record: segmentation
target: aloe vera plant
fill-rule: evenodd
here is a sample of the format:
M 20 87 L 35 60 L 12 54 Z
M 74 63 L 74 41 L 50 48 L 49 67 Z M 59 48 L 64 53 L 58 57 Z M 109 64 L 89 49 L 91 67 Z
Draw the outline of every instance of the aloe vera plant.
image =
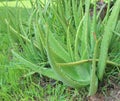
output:
M 120 0 L 117 0 L 110 16 L 106 22 L 104 29 L 102 29 L 105 34 L 101 35 L 101 29 L 103 25 L 102 24 L 97 17 L 96 10 L 96 3 L 94 3 L 94 11 L 92 19 L 90 13 L 90 0 L 85 0 L 85 3 L 83 3 L 82 0 L 79 3 L 78 0 L 49 0 L 45 3 L 42 3 L 38 0 L 37 0 L 33 10 L 32 14 L 31 14 L 28 26 L 28 35 L 26 33 L 22 21 L 20 24 L 20 28 L 24 34 L 15 30 L 9 23 L 10 22 L 6 21 L 10 29 L 14 35 L 18 36 L 19 42 L 22 43 L 23 52 L 19 53 L 19 54 L 13 51 L 13 55 L 17 57 L 23 64 L 25 64 L 36 72 L 38 72 L 41 74 L 63 82 L 67 85 L 75 88 L 79 88 L 89 86 L 89 95 L 92 95 L 96 93 L 98 85 L 98 81 L 102 79 L 104 72 L 106 64 L 112 64 L 110 65 L 120 66 L 119 63 L 114 62 L 110 60 L 107 60 L 109 46 L 113 31 L 117 22 L 117 19 L 119 15 L 120 9 L 119 4 L 120 6 Z M 27 37 L 33 32 L 35 37 L 31 38 Z M 48 64 L 48 61 L 51 67 L 46 69 L 46 64 Z M 85 4 L 85 11 L 84 13 L 83 5 Z M 23 39 L 26 43 L 24 45 Z M 32 18 L 34 20 L 32 23 Z M 98 67 L 96 66 L 98 62 Z
M 112 32 L 115 28 L 116 24 L 120 11 L 120 7 L 117 5 L 120 5 L 120 1 L 118 0 L 117 0 L 114 6 L 114 9 L 113 9 L 111 14 L 109 18 L 106 26 L 105 26 L 103 38 L 101 44 L 100 59 L 99 57 L 98 70 L 99 68 L 98 72 L 98 76 L 100 80 L 102 80 L 106 64 L 106 62 L 108 54 L 109 45 L 112 37 Z

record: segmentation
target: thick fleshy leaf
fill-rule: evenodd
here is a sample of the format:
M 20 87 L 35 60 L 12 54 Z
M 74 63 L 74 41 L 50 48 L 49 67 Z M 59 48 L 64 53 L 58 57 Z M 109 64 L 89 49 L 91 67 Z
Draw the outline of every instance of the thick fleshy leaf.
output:
M 118 17 L 120 12 L 120 5 L 119 7 L 120 3 L 120 0 L 117 0 L 114 6 L 111 14 L 109 18 L 106 26 L 104 30 L 105 30 L 104 33 L 103 38 L 101 43 L 100 54 L 98 65 L 98 76 L 100 80 L 102 80 L 106 65 L 106 63 L 108 55 L 109 44 L 110 44 L 113 33 L 113 31 L 115 27 L 117 20 Z
M 47 53 L 49 61 L 52 67 L 59 79 L 69 86 L 73 87 L 78 88 L 88 85 L 89 85 L 90 78 L 89 78 L 90 76 L 89 71 L 87 67 L 83 67 L 82 65 L 76 66 L 69 66 L 67 69 L 67 66 L 63 67 L 65 66 L 60 67 L 62 66 L 56 64 L 59 62 L 63 62 L 63 63 L 68 61 L 69 59 L 67 61 L 64 59 L 70 57 L 68 56 L 70 55 L 65 52 L 67 51 L 63 51 L 62 45 L 61 47 L 60 44 L 58 48 L 57 46 L 57 50 L 62 51 L 64 52 L 61 53 L 62 52 L 58 53 L 60 52 L 57 53 L 56 48 L 56 47 L 54 48 L 55 45 L 57 41 L 54 41 L 54 43 L 52 42 L 53 40 L 55 40 L 51 33 L 50 33 L 46 36 L 48 37 L 47 40 Z M 63 57 L 67 55 L 65 54 L 69 55 L 67 56 L 69 57 Z M 51 40 L 51 36 L 52 37 L 52 41 Z M 51 41 L 52 43 L 51 45 Z M 85 75 L 87 76 L 84 76 Z

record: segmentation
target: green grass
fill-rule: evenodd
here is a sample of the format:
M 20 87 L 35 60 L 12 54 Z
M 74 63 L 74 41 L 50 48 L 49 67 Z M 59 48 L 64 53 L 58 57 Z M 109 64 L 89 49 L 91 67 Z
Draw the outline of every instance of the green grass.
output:
M 17 44 L 17 42 L 23 42 L 20 40 L 15 40 L 15 43 L 11 44 L 9 33 L 11 33 L 11 34 L 15 39 L 18 38 L 14 33 L 14 32 L 9 30 L 7 25 L 6 24 L 5 19 L 9 20 L 10 24 L 15 30 L 24 34 L 24 31 L 27 32 L 27 31 L 34 32 L 34 26 L 31 25 L 32 21 L 34 22 L 34 20 L 29 20 L 28 17 L 31 17 L 31 12 L 33 12 L 28 3 L 24 2 L 25 5 L 28 4 L 28 11 L 26 11 L 23 7 L 14 9 L 15 5 L 15 2 L 11 2 L 10 4 L 9 2 L 9 7 L 6 9 L 1 3 L 0 12 L 0 23 L 0 101 L 30 101 L 58 101 L 65 101 L 69 100 L 72 101 L 76 99 L 78 101 L 84 101 L 87 95 L 88 89 L 86 88 L 78 89 L 73 89 L 68 87 L 60 82 L 56 81 L 53 84 L 55 83 L 55 86 L 52 86 L 52 84 L 49 79 L 44 82 L 43 77 L 37 70 L 39 70 L 34 67 L 30 68 L 30 66 L 25 64 L 24 64 L 12 55 L 11 50 L 13 50 L 13 48 L 17 47 L 16 51 L 22 56 L 33 64 L 35 64 L 39 65 L 39 61 L 43 61 L 42 62 L 47 60 L 44 56 L 45 53 L 43 52 L 41 57 L 44 57 L 43 60 L 38 60 L 39 58 L 38 53 L 38 49 L 34 50 L 34 47 L 28 42 L 24 48 L 25 49 L 23 53 L 18 50 L 19 44 Z M 116 81 L 117 84 L 120 85 L 119 83 L 120 79 L 118 76 L 119 72 L 120 74 L 120 69 L 115 67 L 116 68 L 112 68 L 106 69 L 107 73 L 106 71 L 105 77 L 107 78 L 108 83 L 106 86 L 104 85 L 100 87 L 100 92 L 106 94 L 107 92 L 107 86 L 108 86 L 112 85 L 112 81 L 111 83 L 110 77 L 114 77 Z M 119 63 L 119 55 L 115 52 L 120 50 L 116 48 L 114 48 L 118 50 L 112 50 L 112 48 L 111 49 L 110 58 L 113 59 L 114 53 L 116 57 L 112 60 Z M 22 24 L 25 28 L 26 30 L 20 30 L 19 24 L 20 20 L 22 20 Z M 46 84 L 45 88 L 40 85 L 40 80 L 42 84 L 43 83 L 47 83 Z M 110 46 L 115 47 L 117 46 L 113 44 L 113 43 L 111 43 L 112 45 Z M 27 46 L 32 50 L 28 50 L 26 47 Z M 9 14 L 9 19 L 7 18 L 8 16 L 7 14 Z M 119 27 L 118 26 L 118 30 L 117 33 L 119 31 Z M 59 29 L 57 29 L 57 30 L 59 34 Z M 20 17 L 22 19 L 17 19 Z M 58 22 L 56 25 L 58 24 L 59 27 L 59 23 Z M 62 38 L 58 40 L 63 40 Z M 115 41 L 116 43 L 119 39 Z M 30 55 L 27 54 L 28 51 Z M 19 11 L 20 12 L 22 13 L 20 15 Z M 29 28 L 30 27 L 31 29 L 26 29 Z M 119 45 L 118 43 L 117 48 Z M 63 44 L 62 41 L 61 44 Z M 5 12 L 7 13 L 2 13 Z M 24 25 L 26 24 L 27 26 Z M 69 44 L 69 39 L 68 42 Z
M 30 4 L 29 0 L 22 0 L 20 1 L 18 0 L 17 5 L 18 6 L 24 8 L 25 5 L 25 7 L 30 8 L 31 8 L 31 2 Z M 10 7 L 15 7 L 16 5 L 16 0 L 11 1 L 7 2 L 5 0 L 2 2 L 0 2 L 0 7 L 5 7 L 3 6 L 8 5 Z M 23 5 L 24 3 L 24 6 Z

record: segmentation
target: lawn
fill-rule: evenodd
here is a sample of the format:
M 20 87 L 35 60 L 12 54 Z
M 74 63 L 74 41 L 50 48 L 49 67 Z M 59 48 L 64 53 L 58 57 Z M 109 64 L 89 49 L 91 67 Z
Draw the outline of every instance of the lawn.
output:
M 95 101 L 93 100 L 100 101 L 104 100 L 107 101 L 119 101 L 120 97 L 120 61 L 120 43 L 119 45 L 120 37 L 120 31 L 119 27 L 120 23 L 120 10 L 118 10 L 118 18 L 114 17 L 116 24 L 114 29 L 114 34 L 111 41 L 109 51 L 107 58 L 109 61 L 106 62 L 106 67 L 103 79 L 102 80 L 97 76 L 98 81 L 96 79 L 96 73 L 94 76 L 94 68 L 91 72 L 86 66 L 91 66 L 92 62 L 97 63 L 98 57 L 102 58 L 101 52 L 103 48 L 100 50 L 98 50 L 98 54 L 90 60 L 86 57 L 92 57 L 92 56 L 96 42 L 94 45 L 94 39 L 96 40 L 100 38 L 100 44 L 106 43 L 107 38 L 103 41 L 101 41 L 101 35 L 103 40 L 105 39 L 103 34 L 98 35 L 94 34 L 94 38 L 91 38 L 91 36 L 87 37 L 87 32 L 91 33 L 95 27 L 95 31 L 99 33 L 104 33 L 104 26 L 112 27 L 106 24 L 107 20 L 105 18 L 104 22 L 97 22 L 95 26 L 91 24 L 92 30 L 86 25 L 90 24 L 88 20 L 81 17 L 85 14 L 80 16 L 80 20 L 80 24 L 77 21 L 79 20 L 76 16 L 80 15 L 76 13 L 71 14 L 75 17 L 72 19 L 70 18 L 69 3 L 68 5 L 67 11 L 63 12 L 61 6 L 59 6 L 59 3 L 54 5 L 54 2 L 52 5 L 52 9 L 48 7 L 48 3 L 46 3 L 43 16 L 41 15 L 42 9 L 39 4 L 35 6 L 31 5 L 30 0 L 24 0 L 21 2 L 11 1 L 7 2 L 1 1 L 0 4 L 0 66 L 0 101 L 69 101 Z M 86 60 L 90 63 L 85 62 L 79 69 L 80 64 L 78 60 Z M 76 84 L 69 79 L 70 76 L 74 80 L 82 84 Z M 90 40 L 90 49 L 86 40 Z M 96 86 L 94 83 L 98 82 L 97 93 L 96 90 Z M 85 35 L 76 34 L 77 32 L 82 33 L 86 33 Z M 93 78 L 89 76 L 92 71 L 93 75 Z M 44 4 L 43 4 L 37 0 L 42 6 L 44 9 Z M 55 70 L 55 75 L 51 68 L 51 67 Z M 57 5 L 58 7 L 57 9 L 53 10 Z M 65 13 L 65 18 L 61 15 Z M 75 33 L 76 35 L 72 34 L 72 38 L 70 33 Z M 80 46 L 76 47 L 80 42 L 81 42 Z M 112 30 L 106 30 L 108 33 Z M 79 35 L 78 40 L 75 37 Z M 98 61 L 98 65 L 102 65 Z M 56 68 L 64 68 L 59 70 Z M 64 73 L 68 73 L 67 77 Z M 85 87 L 79 88 L 81 85 Z M 74 12 L 77 9 L 73 8 Z M 84 30 L 84 25 L 87 28 Z M 82 28 L 79 24 L 83 25 Z M 58 10 L 58 14 L 55 12 Z M 69 53 L 71 55 L 65 55 Z M 77 72 L 79 74 L 73 74 Z M 83 75 L 79 75 L 80 72 Z M 88 81 L 92 79 L 94 81 Z M 88 92 L 91 96 L 88 96 Z M 38 9 L 33 9 L 35 7 Z M 39 33 L 41 33 L 39 37 Z M 42 35 L 46 35 L 43 37 Z M 100 46 L 98 42 L 99 48 Z M 91 87 L 89 90 L 89 86 Z M 47 33 L 54 33 L 50 34 Z M 86 83 L 91 82 L 88 84 Z M 75 51 L 74 47 L 75 45 Z

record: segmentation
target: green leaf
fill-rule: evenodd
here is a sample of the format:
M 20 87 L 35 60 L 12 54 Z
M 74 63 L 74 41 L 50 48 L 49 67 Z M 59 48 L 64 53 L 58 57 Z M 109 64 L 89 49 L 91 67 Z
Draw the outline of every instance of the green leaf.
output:
M 67 62 L 68 60 L 68 63 L 70 59 L 67 59 L 69 56 L 68 52 L 67 54 L 66 52 L 59 44 L 54 38 L 53 35 L 52 36 L 50 32 L 47 36 L 47 53 L 50 64 L 52 67 L 58 78 L 62 81 L 69 86 L 73 87 L 78 88 L 85 86 L 89 84 L 89 75 L 88 71 L 86 67 L 77 66 L 75 67 L 72 66 L 71 68 L 69 65 L 69 69 L 67 68 L 62 67 L 56 64 L 59 62 Z M 87 76 L 84 76 L 85 75 Z
M 120 12 L 120 5 L 119 7 L 120 3 L 120 0 L 117 0 L 115 4 L 114 5 L 112 12 L 109 18 L 106 26 L 105 26 L 102 42 L 101 41 L 100 55 L 98 65 L 98 76 L 100 80 L 102 80 L 104 72 L 105 72 L 106 63 L 108 55 L 108 52 L 109 46 L 113 33 L 112 33 L 115 27 L 117 20 L 118 17 Z

